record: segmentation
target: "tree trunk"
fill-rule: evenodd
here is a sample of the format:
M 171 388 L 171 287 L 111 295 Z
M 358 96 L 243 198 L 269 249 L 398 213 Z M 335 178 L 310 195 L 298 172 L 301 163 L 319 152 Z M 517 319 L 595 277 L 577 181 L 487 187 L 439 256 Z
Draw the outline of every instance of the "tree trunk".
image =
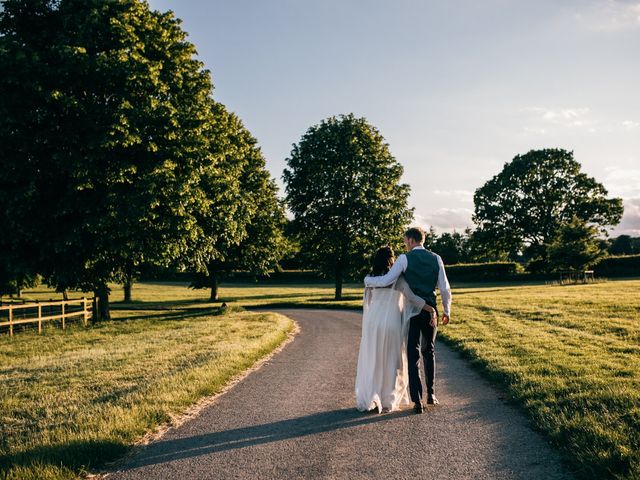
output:
M 63 298 L 64 301 L 68 301 L 69 299 L 68 294 L 68 290 L 66 289 L 65 288 L 62 292 Z
M 343 282 L 342 271 L 341 266 L 336 266 L 335 279 L 335 300 L 341 300 L 342 298 L 342 292 Z
M 133 264 L 128 262 L 126 267 L 125 276 L 123 287 L 124 293 L 124 303 L 130 303 L 132 300 L 131 291 L 132 293 L 132 287 L 134 279 L 134 271 Z
M 95 294 L 98 299 L 97 317 L 93 316 L 95 320 L 103 321 L 107 321 L 111 319 L 110 315 L 109 300 L 109 293 L 107 285 L 102 285 L 96 289 Z
M 210 275 L 210 285 L 211 289 L 210 296 L 210 302 L 214 302 L 218 300 L 218 281 L 217 274 L 213 272 L 210 272 L 209 277 Z

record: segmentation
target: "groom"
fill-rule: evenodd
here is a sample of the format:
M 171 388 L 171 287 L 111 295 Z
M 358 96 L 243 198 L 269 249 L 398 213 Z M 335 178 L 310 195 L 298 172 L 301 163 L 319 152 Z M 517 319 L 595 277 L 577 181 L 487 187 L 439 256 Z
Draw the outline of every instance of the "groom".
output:
M 442 260 L 438 255 L 424 248 L 425 232 L 418 226 L 405 231 L 404 240 L 407 253 L 399 256 L 387 274 L 383 276 L 365 277 L 365 287 L 383 287 L 393 284 L 400 275 L 404 273 L 405 278 L 414 294 L 422 298 L 437 311 L 435 286 L 437 286 L 441 294 L 444 313 L 442 320 L 443 325 L 448 324 L 450 319 L 451 291 Z M 428 312 L 422 311 L 416 316 L 411 318 L 408 337 L 407 348 L 410 395 L 416 413 L 422 413 L 424 409 L 422 401 L 423 394 L 422 385 L 419 374 L 420 351 L 422 352 L 426 376 L 427 394 L 427 403 L 433 405 L 439 403 L 434 394 L 435 354 L 435 342 L 437 331 L 437 316 L 433 322 Z M 420 337 L 422 333 L 422 348 L 420 349 Z

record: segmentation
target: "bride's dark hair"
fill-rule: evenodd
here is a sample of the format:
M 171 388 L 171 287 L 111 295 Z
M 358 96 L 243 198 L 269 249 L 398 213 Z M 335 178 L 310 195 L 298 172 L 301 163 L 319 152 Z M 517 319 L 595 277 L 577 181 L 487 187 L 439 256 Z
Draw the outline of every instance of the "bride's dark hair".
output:
M 375 254 L 373 258 L 371 276 L 381 276 L 387 273 L 393 264 L 394 262 L 394 252 L 390 246 L 386 246 L 378 249 Z

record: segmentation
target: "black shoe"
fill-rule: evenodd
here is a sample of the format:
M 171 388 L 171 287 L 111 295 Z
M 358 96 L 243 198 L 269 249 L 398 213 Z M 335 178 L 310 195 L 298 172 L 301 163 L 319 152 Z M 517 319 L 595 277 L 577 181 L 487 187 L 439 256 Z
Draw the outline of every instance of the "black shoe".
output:
M 416 402 L 413 409 L 415 413 L 419 414 L 423 413 L 424 409 L 424 408 L 421 402 Z
M 438 399 L 434 396 L 436 395 L 429 395 L 427 400 L 427 404 L 430 405 L 438 405 L 439 403 Z

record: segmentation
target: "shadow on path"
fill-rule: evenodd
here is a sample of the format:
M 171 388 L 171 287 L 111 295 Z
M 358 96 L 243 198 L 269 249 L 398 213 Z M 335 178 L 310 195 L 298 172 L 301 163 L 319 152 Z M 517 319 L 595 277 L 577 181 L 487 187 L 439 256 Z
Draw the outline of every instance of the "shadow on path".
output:
M 128 470 L 147 465 L 151 465 L 210 454 L 227 450 L 236 449 L 342 429 L 356 427 L 379 422 L 401 418 L 412 414 L 411 410 L 398 411 L 383 415 L 375 413 L 362 413 L 355 409 L 351 408 L 319 413 L 291 419 L 264 424 L 176 439 L 170 439 L 151 444 L 130 464 L 120 470 Z

